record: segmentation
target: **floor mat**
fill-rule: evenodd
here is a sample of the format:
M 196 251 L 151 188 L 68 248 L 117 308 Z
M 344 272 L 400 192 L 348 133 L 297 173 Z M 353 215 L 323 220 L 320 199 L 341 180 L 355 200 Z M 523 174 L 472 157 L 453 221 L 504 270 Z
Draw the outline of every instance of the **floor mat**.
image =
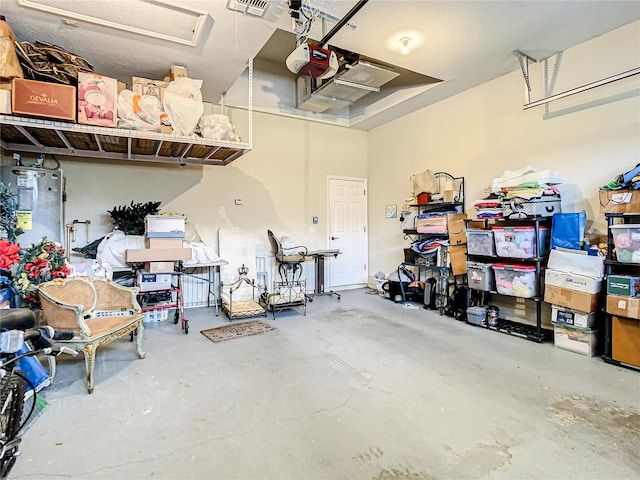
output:
M 200 332 L 213 342 L 220 342 L 246 336 L 259 334 L 276 329 L 277 328 L 268 323 L 258 320 L 250 321 L 203 330 Z

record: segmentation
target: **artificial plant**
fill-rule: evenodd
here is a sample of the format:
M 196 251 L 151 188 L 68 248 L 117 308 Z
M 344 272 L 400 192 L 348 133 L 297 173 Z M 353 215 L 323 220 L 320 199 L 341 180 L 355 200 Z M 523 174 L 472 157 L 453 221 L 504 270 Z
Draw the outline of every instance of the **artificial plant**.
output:
M 6 232 L 7 239 L 12 243 L 16 243 L 17 237 L 24 232 L 18 225 L 17 212 L 19 206 L 17 194 L 9 189 L 9 187 L 2 182 L 0 182 L 0 228 Z
M 128 235 L 144 235 L 145 231 L 145 215 L 157 215 L 161 202 L 134 203 L 133 200 L 130 205 L 116 206 L 108 212 L 111 216 L 117 229 L 124 231 Z

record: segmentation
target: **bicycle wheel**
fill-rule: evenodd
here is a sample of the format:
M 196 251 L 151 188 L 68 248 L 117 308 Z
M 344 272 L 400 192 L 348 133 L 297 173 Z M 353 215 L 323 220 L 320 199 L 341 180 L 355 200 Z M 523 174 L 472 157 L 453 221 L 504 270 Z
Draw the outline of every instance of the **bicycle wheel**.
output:
M 24 380 L 16 375 L 10 374 L 0 379 L 0 445 L 2 448 L 0 460 L 0 478 L 4 479 L 9 473 L 15 462 L 18 455 L 18 442 L 12 442 L 17 436 L 19 431 L 24 401 Z

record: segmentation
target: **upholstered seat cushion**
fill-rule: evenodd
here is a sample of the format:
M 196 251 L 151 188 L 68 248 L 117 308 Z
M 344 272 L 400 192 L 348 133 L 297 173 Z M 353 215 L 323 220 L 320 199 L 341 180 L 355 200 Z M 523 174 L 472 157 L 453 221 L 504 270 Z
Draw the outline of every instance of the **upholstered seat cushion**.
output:
M 279 256 L 278 260 L 282 263 L 298 263 L 303 262 L 305 258 L 304 255 L 299 254 L 296 254 L 292 255 L 283 255 Z
M 118 330 L 123 327 L 140 318 L 142 315 L 135 315 L 133 316 L 117 316 L 94 318 L 86 321 L 87 325 L 91 330 L 91 337 L 94 337 L 106 334 Z

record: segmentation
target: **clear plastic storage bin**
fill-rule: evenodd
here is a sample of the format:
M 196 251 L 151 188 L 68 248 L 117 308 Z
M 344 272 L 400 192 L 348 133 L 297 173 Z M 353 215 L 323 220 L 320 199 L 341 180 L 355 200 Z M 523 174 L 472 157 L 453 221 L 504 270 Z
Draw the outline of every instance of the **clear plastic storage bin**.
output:
M 598 353 L 598 331 L 586 328 L 580 328 L 573 326 L 552 322 L 554 329 L 554 345 L 559 348 L 588 356 L 596 356 Z
M 474 229 L 466 229 L 467 245 L 467 251 L 469 255 L 474 255 L 495 256 L 495 250 L 494 235 L 492 230 Z
M 466 314 L 467 312 L 467 322 L 475 325 L 482 326 L 486 325 L 487 310 L 487 306 L 474 306 L 467 308 Z
M 507 226 L 505 227 L 493 227 L 492 229 L 494 236 L 496 254 L 501 257 L 520 258 L 532 258 L 545 255 L 548 250 L 549 231 L 548 227 L 539 227 L 540 238 L 536 244 L 536 228 L 533 226 Z
M 493 264 L 493 268 L 495 276 L 496 288 L 497 292 L 504 295 L 514 296 L 524 298 L 531 298 L 537 296 L 538 292 L 536 277 L 536 267 L 529 265 L 519 265 Z
M 491 263 L 483 263 L 466 261 L 467 269 L 468 288 L 484 291 L 491 291 L 495 290 L 494 274 Z
M 617 261 L 624 263 L 633 263 L 640 264 L 640 224 L 622 224 L 618 225 L 610 225 L 611 232 L 616 249 L 616 255 Z

